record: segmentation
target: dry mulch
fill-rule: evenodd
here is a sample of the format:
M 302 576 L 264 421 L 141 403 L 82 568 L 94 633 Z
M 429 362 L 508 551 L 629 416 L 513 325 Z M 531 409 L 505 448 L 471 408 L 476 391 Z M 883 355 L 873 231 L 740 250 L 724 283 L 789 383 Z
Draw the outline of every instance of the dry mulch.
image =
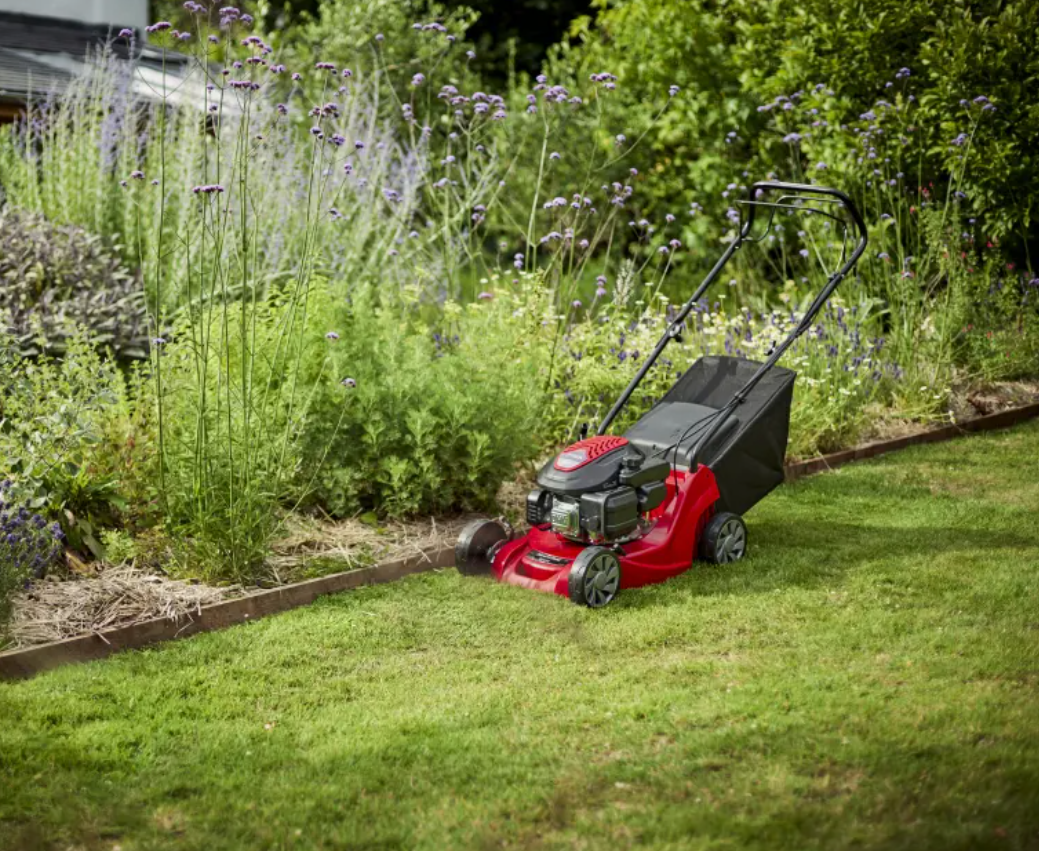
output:
M 277 583 L 296 581 L 309 565 L 317 560 L 334 565 L 336 571 L 353 569 L 386 561 L 418 556 L 438 547 L 453 546 L 460 531 L 476 515 L 464 515 L 448 518 L 433 517 L 404 521 L 383 521 L 367 522 L 357 518 L 342 520 L 319 519 L 297 515 L 289 518 L 285 533 L 274 545 L 268 565 Z
M 180 619 L 204 606 L 260 590 L 238 586 L 214 587 L 194 582 L 177 580 L 129 565 L 80 565 L 93 571 L 87 576 L 73 572 L 39 581 L 15 597 L 10 637 L 15 650 L 129 625 L 156 618 Z M 276 585 L 310 577 L 306 567 L 321 558 L 325 573 L 345 571 L 388 560 L 407 558 L 444 546 L 452 546 L 469 516 L 443 519 L 432 518 L 410 521 L 390 521 L 374 524 L 355 519 L 336 521 L 292 517 L 285 535 L 276 543 L 268 567 Z
M 124 626 L 159 617 L 179 619 L 208 605 L 243 593 L 239 586 L 220 588 L 176 580 L 128 566 L 106 568 L 90 578 L 63 580 L 55 578 L 38 581 L 15 597 L 11 637 L 16 648 L 32 646 Z

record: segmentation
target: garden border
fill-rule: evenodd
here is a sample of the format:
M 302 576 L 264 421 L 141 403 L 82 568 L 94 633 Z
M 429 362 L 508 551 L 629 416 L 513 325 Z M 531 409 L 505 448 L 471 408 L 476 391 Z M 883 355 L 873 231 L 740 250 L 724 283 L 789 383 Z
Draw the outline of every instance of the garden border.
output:
M 321 596 L 371 585 L 387 583 L 421 572 L 451 566 L 454 561 L 454 547 L 441 547 L 406 558 L 287 585 L 201 607 L 198 611 L 177 619 L 159 618 L 50 643 L 0 653 L 0 679 L 22 679 L 65 664 L 101 659 L 122 650 L 142 648 L 151 644 L 224 628 L 309 604 Z
M 453 565 L 454 555 L 453 547 L 441 547 L 407 558 L 279 587 L 203 607 L 197 612 L 175 620 L 160 618 L 51 643 L 0 653 L 0 681 L 26 678 L 61 665 L 104 658 L 122 650 L 141 648 L 156 643 L 227 627 L 309 604 L 321 596 L 370 585 L 392 582 L 410 575 Z M 874 457 L 911 446 L 945 441 L 967 434 L 1006 428 L 1039 416 L 1038 402 L 970 420 L 889 440 L 873 442 L 856 448 L 790 464 L 785 467 L 785 481 L 793 481 L 815 473 L 834 469 L 850 462 Z
M 892 439 L 873 442 L 851 449 L 785 465 L 785 481 L 790 482 L 818 472 L 831 470 L 853 461 L 871 458 L 911 446 L 945 441 L 967 434 L 1006 428 L 1039 416 L 1039 401 L 969 420 Z

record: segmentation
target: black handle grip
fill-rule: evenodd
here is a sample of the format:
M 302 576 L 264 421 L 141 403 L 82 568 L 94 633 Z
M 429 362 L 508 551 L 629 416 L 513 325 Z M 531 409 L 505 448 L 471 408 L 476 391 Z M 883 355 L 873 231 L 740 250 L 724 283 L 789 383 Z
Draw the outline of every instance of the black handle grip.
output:
M 753 203 L 757 200 L 758 192 L 778 191 L 809 198 L 814 197 L 828 197 L 837 199 L 848 212 L 857 228 L 860 246 L 864 249 L 867 241 L 867 228 L 863 217 L 852 199 L 843 191 L 830 187 L 774 181 L 761 181 L 753 184 L 748 190 L 747 206 L 749 210 L 746 222 L 741 233 L 745 239 L 749 234 L 753 225 L 758 204 Z
M 668 329 L 600 424 L 597 434 L 603 435 L 626 404 L 634 391 L 688 316 L 697 302 L 716 279 L 733 255 L 748 238 L 754 223 L 756 207 L 765 202 L 756 202 L 757 192 L 779 191 L 806 198 L 828 197 L 837 199 L 848 211 L 859 233 L 859 239 L 851 255 L 829 279 L 825 287 L 808 308 L 798 326 L 777 348 L 726 408 L 731 408 L 740 403 L 765 373 L 774 365 L 789 346 L 803 333 L 842 279 L 848 274 L 865 250 L 867 243 L 867 228 L 859 210 L 849 196 L 842 191 L 829 187 L 772 181 L 756 182 L 749 188 L 747 203 L 749 213 L 738 234 L 671 322 Z M 694 450 L 694 460 L 701 447 L 707 444 L 724 422 L 725 416 L 720 416 Z

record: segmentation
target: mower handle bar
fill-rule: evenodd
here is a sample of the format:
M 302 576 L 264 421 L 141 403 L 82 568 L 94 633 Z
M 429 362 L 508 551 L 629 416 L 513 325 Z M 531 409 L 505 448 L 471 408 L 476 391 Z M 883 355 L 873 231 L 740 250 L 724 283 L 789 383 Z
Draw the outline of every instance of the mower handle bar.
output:
M 695 467 L 700 452 L 724 425 L 728 414 L 742 402 L 761 379 L 776 363 L 793 343 L 810 327 L 815 317 L 840 283 L 855 265 L 865 250 L 868 238 L 866 225 L 859 211 L 850 197 L 838 189 L 813 185 L 770 181 L 756 183 L 749 187 L 747 199 L 743 204 L 749 212 L 737 235 L 683 307 L 668 326 L 663 336 L 599 426 L 596 434 L 603 435 L 624 407 L 643 379 L 672 339 L 678 336 L 686 319 L 708 288 L 712 285 L 733 255 L 749 238 L 753 226 L 757 207 L 770 205 L 757 200 L 758 195 L 771 191 L 777 191 L 801 198 L 832 199 L 846 209 L 858 231 L 858 239 L 852 253 L 829 278 L 825 286 L 811 303 L 795 329 L 782 343 L 777 346 L 749 380 L 720 411 L 713 424 L 698 441 L 691 455 L 690 466 Z

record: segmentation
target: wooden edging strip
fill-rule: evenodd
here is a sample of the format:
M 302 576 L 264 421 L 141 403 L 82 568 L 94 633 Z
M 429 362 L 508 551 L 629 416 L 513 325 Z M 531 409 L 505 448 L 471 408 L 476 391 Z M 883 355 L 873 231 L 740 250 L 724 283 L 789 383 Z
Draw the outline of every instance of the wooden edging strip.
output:
M 450 566 L 454 557 L 453 548 L 445 547 L 405 559 L 283 586 L 201 608 L 199 612 L 176 620 L 161 618 L 65 640 L 0 654 L 0 679 L 21 679 L 66 664 L 103 658 L 125 649 L 141 648 L 151 644 L 244 623 L 311 603 L 318 597 L 363 586 L 391 582 L 419 572 Z M 787 465 L 784 478 L 789 482 L 814 473 L 836 468 L 852 461 L 874 457 L 913 445 L 945 441 L 964 434 L 1005 428 L 1039 416 L 1039 402 L 985 416 L 959 424 L 947 426 L 891 440 L 874 442 L 857 448 Z
M 140 648 L 151 644 L 244 623 L 311 603 L 318 597 L 363 586 L 391 582 L 413 574 L 453 564 L 454 548 L 441 548 L 412 557 L 361 569 L 331 575 L 263 591 L 203 607 L 197 612 L 177 620 L 160 618 L 61 641 L 0 653 L 0 680 L 25 678 L 65 664 L 100 659 L 122 650 Z
M 966 434 L 1005 428 L 1039 416 L 1039 402 L 999 412 L 963 422 L 884 441 L 879 441 L 836 453 L 790 464 L 785 467 L 785 481 L 792 481 L 814 473 L 830 470 L 850 462 L 874 457 L 914 445 L 941 442 Z

